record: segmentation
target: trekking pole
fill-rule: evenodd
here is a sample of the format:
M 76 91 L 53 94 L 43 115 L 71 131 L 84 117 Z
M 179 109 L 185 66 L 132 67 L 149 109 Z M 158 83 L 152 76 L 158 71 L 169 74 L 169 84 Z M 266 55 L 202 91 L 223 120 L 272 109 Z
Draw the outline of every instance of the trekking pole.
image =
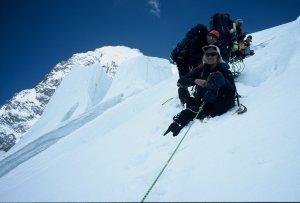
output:
M 162 105 L 164 105 L 176 97 L 172 97 L 170 98 L 161 104 Z
M 161 176 L 165 169 L 168 165 L 178 149 L 181 144 L 189 131 L 194 123 L 195 119 L 196 118 L 197 118 L 200 112 L 202 112 L 205 102 L 203 102 L 200 106 L 198 111 L 192 122 L 192 124 L 191 124 L 181 140 L 166 163 L 150 187 L 142 199 L 141 202 L 144 202 L 147 197 L 151 191 L 158 180 Z

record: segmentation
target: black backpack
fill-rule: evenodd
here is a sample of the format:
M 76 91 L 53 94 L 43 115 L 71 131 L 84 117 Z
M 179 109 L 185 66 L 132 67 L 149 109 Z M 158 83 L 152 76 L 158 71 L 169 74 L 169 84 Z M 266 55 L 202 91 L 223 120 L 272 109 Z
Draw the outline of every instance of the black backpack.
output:
M 189 48 L 190 42 L 193 38 L 197 36 L 201 38 L 205 38 L 205 40 L 208 33 L 208 30 L 205 25 L 199 24 L 198 24 L 195 26 L 186 33 L 185 38 L 180 41 L 172 51 L 170 56 L 171 62 L 171 63 L 175 64 L 179 62 L 187 62 L 189 53 Z
M 230 33 L 231 28 L 232 30 L 232 25 L 233 21 L 230 18 L 230 14 L 226 13 L 216 13 L 211 17 L 210 26 L 211 30 L 214 29 L 220 32 L 220 36 L 218 40 L 217 45 L 220 49 L 222 57 L 224 55 L 226 55 L 231 52 L 232 43 L 232 37 Z

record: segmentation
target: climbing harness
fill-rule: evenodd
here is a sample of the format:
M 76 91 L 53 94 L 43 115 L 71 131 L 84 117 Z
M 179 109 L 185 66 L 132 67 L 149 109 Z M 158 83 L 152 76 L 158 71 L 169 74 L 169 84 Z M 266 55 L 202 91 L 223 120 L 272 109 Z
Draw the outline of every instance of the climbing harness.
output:
M 188 129 L 179 143 L 168 160 L 167 161 L 166 163 L 150 187 L 142 199 L 141 202 L 144 202 L 147 197 L 160 177 L 164 171 L 165 169 L 168 165 L 178 149 L 185 138 L 187 134 L 191 128 L 199 114 L 203 109 L 205 102 L 203 102 L 199 108 L 199 110 L 193 120 L 191 125 L 190 125 Z

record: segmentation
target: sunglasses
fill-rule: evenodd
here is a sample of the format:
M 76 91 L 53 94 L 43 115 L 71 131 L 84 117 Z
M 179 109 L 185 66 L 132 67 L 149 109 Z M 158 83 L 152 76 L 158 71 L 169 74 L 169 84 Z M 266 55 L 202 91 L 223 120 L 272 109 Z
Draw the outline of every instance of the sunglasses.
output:
M 217 56 L 219 54 L 216 52 L 213 52 L 209 53 L 205 53 L 205 54 L 207 57 L 212 56 Z

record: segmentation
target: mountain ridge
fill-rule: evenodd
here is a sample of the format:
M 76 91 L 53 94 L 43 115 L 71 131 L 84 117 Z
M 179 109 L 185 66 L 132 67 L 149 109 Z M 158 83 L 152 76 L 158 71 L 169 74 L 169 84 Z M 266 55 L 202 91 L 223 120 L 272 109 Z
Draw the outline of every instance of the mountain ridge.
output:
M 78 53 L 73 55 L 72 57 L 65 61 L 60 62 L 53 68 L 37 86 L 31 89 L 23 90 L 15 95 L 0 108 L 0 151 L 8 151 L 15 143 L 19 141 L 24 134 L 33 126 L 43 113 L 44 109 L 63 79 L 75 65 L 87 66 L 94 64 L 99 64 L 105 71 L 109 77 L 113 78 L 119 65 L 125 61 L 142 54 L 139 50 L 121 46 L 107 46 L 105 47 L 99 48 L 94 51 L 90 51 L 85 53 Z

